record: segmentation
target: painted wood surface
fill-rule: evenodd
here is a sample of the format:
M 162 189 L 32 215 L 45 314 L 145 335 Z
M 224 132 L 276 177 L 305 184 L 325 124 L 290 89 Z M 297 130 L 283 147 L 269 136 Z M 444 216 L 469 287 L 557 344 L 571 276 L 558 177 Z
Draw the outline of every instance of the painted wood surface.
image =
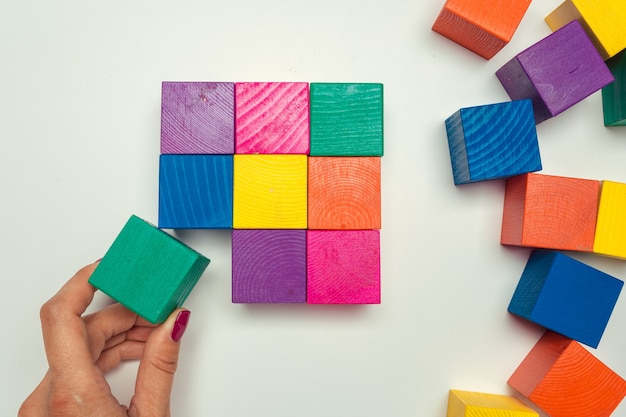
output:
M 597 224 L 594 243 L 593 252 L 600 254 L 619 258 L 626 259 L 626 184 L 612 181 L 603 181 L 599 204 Z
M 540 248 L 591 252 L 593 248 L 599 199 L 600 181 L 530 173 L 508 179 L 506 183 L 501 234 L 501 244 Z
M 308 229 L 381 229 L 381 157 L 309 157 L 308 184 Z
M 488 0 L 447 0 L 434 23 L 432 29 L 486 59 L 490 59 L 509 42 L 520 23 L 530 4 L 531 0 L 517 0 L 502 2 L 496 2 Z
M 512 396 L 457 390 L 450 390 L 449 392 L 446 417 L 538 417 L 538 413 L 518 399 Z
M 286 82 L 248 82 L 236 84 L 236 153 L 241 154 L 309 154 L 309 90 L 308 83 Z
M 233 155 L 160 155 L 159 189 L 159 227 L 169 229 L 232 228 L 233 220 Z
M 603 115 L 605 126 L 626 126 L 626 50 L 605 62 L 616 80 L 602 89 Z
M 380 234 L 378 230 L 307 230 L 307 302 L 311 304 L 380 304 Z
M 174 310 L 182 305 L 205 270 L 209 263 L 208 259 L 178 240 L 136 216 L 131 216 L 89 279 L 91 284 L 139 315 L 152 323 L 162 323 Z
M 614 78 L 593 44 L 578 21 L 573 21 L 515 56 L 496 72 L 497 77 L 512 100 L 532 99 L 536 123 L 540 123 L 561 113 L 612 82 Z
M 383 156 L 383 85 L 375 83 L 310 83 L 310 156 Z
M 626 394 L 626 381 L 608 367 L 577 342 L 553 332 L 547 332 L 532 349 L 509 379 L 507 383 L 552 417 L 569 417 L 574 416 L 597 417 L 608 417 L 622 400 Z
M 547 250 L 535 250 L 531 254 L 508 307 L 508 311 L 546 328 L 597 349 L 623 286 L 622 281 L 592 267 L 561 253 Z
M 552 12 L 545 19 L 551 30 L 555 31 L 574 20 L 578 20 L 586 30 L 604 59 L 611 58 L 626 48 L 626 5 L 623 0 L 566 0 Z
M 527 99 L 460 109 L 445 121 L 453 175 L 455 185 L 507 177 L 538 171 L 542 168 L 533 110 L 531 101 Z
M 235 112 L 234 83 L 226 82 L 162 82 L 161 134 L 161 154 L 232 154 L 234 150 L 234 143 L 235 135 L 234 128 Z

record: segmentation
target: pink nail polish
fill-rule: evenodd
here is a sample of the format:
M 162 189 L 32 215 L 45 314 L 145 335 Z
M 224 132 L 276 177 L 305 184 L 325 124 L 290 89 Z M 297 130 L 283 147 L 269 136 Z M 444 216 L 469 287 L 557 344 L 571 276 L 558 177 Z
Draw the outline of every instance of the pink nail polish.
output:
M 183 310 L 178 313 L 172 331 L 171 338 L 174 342 L 178 342 L 182 337 L 186 329 L 189 319 L 191 312 L 188 310 Z

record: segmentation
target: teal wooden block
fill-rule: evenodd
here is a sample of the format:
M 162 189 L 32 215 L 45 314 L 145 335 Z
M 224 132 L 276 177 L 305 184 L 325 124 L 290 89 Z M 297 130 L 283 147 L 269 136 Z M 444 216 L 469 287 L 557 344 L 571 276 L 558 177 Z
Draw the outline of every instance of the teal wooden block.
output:
M 132 215 L 127 222 L 89 279 L 91 284 L 134 312 L 152 323 L 162 323 L 177 308 L 181 306 L 209 264 L 210 260 L 170 235 L 136 216 Z
M 376 83 L 310 83 L 310 156 L 383 156 L 383 85 Z
M 626 49 L 616 56 L 610 59 L 606 62 L 608 67 L 615 78 L 614 82 L 606 86 L 602 90 L 603 112 L 605 126 L 626 126 Z

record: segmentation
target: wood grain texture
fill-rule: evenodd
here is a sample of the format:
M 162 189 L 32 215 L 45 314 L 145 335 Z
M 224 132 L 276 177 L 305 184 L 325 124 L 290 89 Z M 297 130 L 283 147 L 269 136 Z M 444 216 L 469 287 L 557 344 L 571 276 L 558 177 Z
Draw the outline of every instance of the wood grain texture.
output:
M 209 264 L 209 260 L 173 237 L 141 219 L 135 216 L 131 216 L 89 279 L 91 284 L 139 315 L 152 323 L 162 323 L 172 311 L 181 306 Z
M 553 332 L 547 332 L 533 348 L 508 380 L 508 384 L 527 398 L 552 417 L 569 417 L 574 416 L 597 417 L 608 417 L 622 400 L 626 394 L 626 381 L 608 367 L 577 342 Z
M 310 156 L 383 156 L 383 85 L 375 83 L 310 83 Z
M 593 247 L 600 189 L 600 181 L 530 173 L 507 179 L 506 184 L 501 235 L 501 244 L 550 249 L 591 252 Z
M 234 150 L 234 143 L 235 135 L 234 128 L 235 112 L 234 83 L 224 82 L 162 82 L 161 138 L 161 154 L 232 154 Z
M 432 29 L 486 59 L 490 59 L 509 42 L 520 23 L 530 4 L 531 0 L 517 0 L 502 2 L 495 2 L 488 0 L 447 0 L 434 23 Z
M 309 92 L 308 83 L 284 82 L 250 82 L 236 84 L 236 153 L 241 154 L 309 154 Z
M 381 157 L 309 157 L 308 184 L 308 229 L 381 229 Z
M 446 417 L 538 417 L 538 413 L 518 399 L 512 396 L 467 391 L 455 390 L 450 390 L 448 398 L 447 412 Z
M 234 155 L 234 196 L 233 227 L 239 229 L 305 229 L 307 225 L 307 155 Z
M 233 155 L 160 155 L 159 189 L 159 227 L 171 229 L 232 228 L 233 220 Z
M 527 99 L 461 109 L 445 120 L 454 181 L 455 185 L 508 177 L 541 170 L 542 166 L 532 105 L 531 101 Z
M 345 230 L 337 231 L 307 230 L 307 302 L 311 304 L 380 304 L 380 235 L 378 230 Z
M 605 62 L 616 80 L 602 89 L 603 117 L 605 126 L 626 126 L 626 50 Z
M 622 281 L 559 252 L 544 250 L 535 250 L 531 254 L 508 307 L 508 311 L 555 332 L 597 349 L 623 286 Z
M 613 81 L 613 76 L 593 44 L 578 21 L 573 21 L 515 56 L 496 72 L 497 77 L 512 100 L 529 99 L 533 101 L 536 123 L 540 123 L 561 113 Z
M 306 230 L 233 230 L 232 239 L 232 302 L 237 303 L 304 303 L 306 299 Z
M 546 22 L 551 29 L 555 31 L 574 20 L 578 20 L 585 29 L 604 59 L 611 58 L 626 48 L 626 4 L 623 0 L 566 0 L 545 18 Z
M 619 258 L 626 259 L 626 184 L 610 181 L 603 181 L 599 205 L 597 223 L 593 251 L 595 253 Z

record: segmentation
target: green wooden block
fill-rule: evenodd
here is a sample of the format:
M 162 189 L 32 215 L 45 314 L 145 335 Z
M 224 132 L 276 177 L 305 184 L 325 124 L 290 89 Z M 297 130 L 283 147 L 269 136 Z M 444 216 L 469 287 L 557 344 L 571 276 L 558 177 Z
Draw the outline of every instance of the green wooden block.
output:
M 162 323 L 177 308 L 181 306 L 209 264 L 210 260 L 168 234 L 136 216 L 132 215 L 123 228 L 89 279 L 91 284 L 142 317 L 153 323 Z
M 310 156 L 383 156 L 383 85 L 376 83 L 310 83 Z
M 626 51 L 623 51 L 619 54 L 606 62 L 616 81 L 602 88 L 602 94 L 604 121 L 605 126 L 626 126 Z

